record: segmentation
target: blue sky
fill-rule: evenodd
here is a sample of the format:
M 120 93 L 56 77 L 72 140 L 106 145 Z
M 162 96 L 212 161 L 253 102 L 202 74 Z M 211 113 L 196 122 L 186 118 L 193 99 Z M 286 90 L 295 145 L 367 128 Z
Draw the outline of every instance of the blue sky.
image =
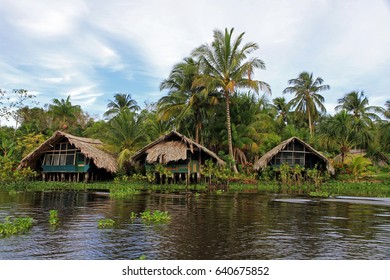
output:
M 173 66 L 191 53 L 194 48 L 202 44 L 211 42 L 213 30 L 235 27 L 235 35 L 245 31 L 244 42 L 254 41 L 261 47 L 253 54 L 265 62 L 267 69 L 257 71 L 253 77 L 271 84 L 272 94 L 271 99 L 281 95 L 289 79 L 297 77 L 301 71 L 313 72 L 315 77 L 321 76 L 331 89 L 323 93 L 329 113 L 333 113 L 338 98 L 353 90 L 363 90 L 369 98 L 370 104 L 383 106 L 390 96 L 390 0 L 349 0 L 337 1 L 317 0 L 280 1 L 264 0 L 199 0 L 193 1 L 173 0 L 155 1 L 115 0 L 111 1 L 91 0 L 71 0 L 63 1 L 41 0 L 0 0 L 0 88 L 9 92 L 15 88 L 24 88 L 35 94 L 42 107 L 54 98 L 65 98 L 70 94 L 72 103 L 81 105 L 84 110 L 97 117 L 101 117 L 109 100 L 118 92 L 130 93 L 139 105 L 156 101 L 165 93 L 159 91 L 159 85 L 168 75 Z M 288 100 L 292 95 L 285 95 Z

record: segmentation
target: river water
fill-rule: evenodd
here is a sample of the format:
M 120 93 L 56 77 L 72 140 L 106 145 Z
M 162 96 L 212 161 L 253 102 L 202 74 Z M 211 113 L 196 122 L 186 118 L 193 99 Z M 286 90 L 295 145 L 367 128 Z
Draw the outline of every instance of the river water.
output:
M 34 219 L 34 225 L 28 233 L 6 237 L 0 237 L 0 259 L 86 259 L 90 260 L 105 259 L 134 259 L 144 256 L 148 259 L 327 259 L 390 259 L 390 199 L 356 199 L 348 197 L 324 200 L 265 195 L 252 193 L 221 194 L 203 194 L 198 197 L 186 194 L 143 194 L 120 200 L 111 200 L 106 192 L 91 192 L 59 191 L 57 192 L 27 192 L 11 195 L 7 192 L 0 192 L 0 223 L 8 216 L 16 217 L 29 216 Z M 131 212 L 139 213 L 147 209 L 152 210 L 168 211 L 172 219 L 166 224 L 146 224 L 139 218 L 133 221 L 129 218 Z M 114 228 L 108 229 L 97 229 L 98 219 L 110 218 L 116 221 Z M 57 227 L 49 224 L 49 213 L 51 209 L 58 209 L 60 222 Z

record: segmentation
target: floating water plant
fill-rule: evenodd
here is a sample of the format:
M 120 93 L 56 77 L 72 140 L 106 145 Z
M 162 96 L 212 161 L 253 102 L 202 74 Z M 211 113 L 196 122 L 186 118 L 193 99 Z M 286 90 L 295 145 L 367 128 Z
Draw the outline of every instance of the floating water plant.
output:
M 99 229 L 108 228 L 112 228 L 114 226 L 115 222 L 114 220 L 107 218 L 109 219 L 100 219 L 98 222 L 98 227 Z
M 130 218 L 133 222 L 138 216 L 137 213 L 133 212 L 131 212 L 130 214 Z
M 33 219 L 30 217 L 23 217 L 11 219 L 11 217 L 7 217 L 4 223 L 0 223 L 0 236 L 8 236 L 26 232 L 32 227 L 33 223 Z
M 58 210 L 50 210 L 49 213 L 50 217 L 49 215 L 49 221 L 51 225 L 57 225 L 59 221 L 58 214 Z
M 157 223 L 166 222 L 171 219 L 167 211 L 162 211 L 156 210 L 153 212 L 149 211 L 151 210 L 147 210 L 143 212 L 142 211 L 141 216 L 142 220 L 148 222 L 155 222 Z

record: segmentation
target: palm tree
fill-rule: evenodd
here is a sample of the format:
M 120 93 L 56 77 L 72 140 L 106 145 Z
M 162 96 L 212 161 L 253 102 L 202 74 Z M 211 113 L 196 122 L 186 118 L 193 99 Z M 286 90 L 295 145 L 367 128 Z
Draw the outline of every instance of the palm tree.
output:
M 161 98 L 158 103 L 158 110 L 162 120 L 166 121 L 172 118 L 175 118 L 178 126 L 187 117 L 191 116 L 190 120 L 193 119 L 195 124 L 195 140 L 198 144 L 200 141 L 200 132 L 205 118 L 207 108 L 217 102 L 216 98 L 210 95 L 205 94 L 205 91 L 203 87 L 194 87 L 193 83 L 195 79 L 199 74 L 199 63 L 195 62 L 193 58 L 185 58 L 184 61 L 175 65 L 168 78 L 161 83 L 160 90 L 169 89 L 169 94 Z
M 356 142 L 356 136 L 355 132 L 352 127 L 352 117 L 344 110 L 335 115 L 324 119 L 320 124 L 318 129 L 320 142 L 328 149 L 334 149 L 340 151 L 341 159 L 342 163 L 344 163 L 345 155 L 352 149 Z
M 267 83 L 251 79 L 256 68 L 265 69 L 265 65 L 263 61 L 257 58 L 248 58 L 249 54 L 258 49 L 258 45 L 252 42 L 242 45 L 243 37 L 245 33 L 241 33 L 235 40 L 232 37 L 234 29 L 229 30 L 226 28 L 224 33 L 219 30 L 214 30 L 213 35 L 214 39 L 211 45 L 204 44 L 194 50 L 192 53 L 194 57 L 199 59 L 200 65 L 201 75 L 194 81 L 193 86 L 202 86 L 222 95 L 225 100 L 226 108 L 226 123 L 228 135 L 228 146 L 230 159 L 234 159 L 231 125 L 230 114 L 230 95 L 234 93 L 236 88 L 248 88 L 257 91 L 262 90 L 270 92 L 270 87 Z M 235 163 L 232 167 L 235 172 L 238 172 Z
M 390 100 L 387 100 L 385 106 L 386 106 L 386 110 L 385 110 L 384 114 L 386 118 L 390 119 Z
M 339 105 L 334 108 L 337 110 L 345 110 L 350 113 L 354 116 L 356 120 L 360 120 L 364 123 L 368 125 L 372 125 L 374 120 L 380 120 L 380 117 L 375 113 L 383 113 L 384 111 L 382 107 L 376 106 L 369 106 L 369 102 L 367 97 L 365 96 L 363 91 L 359 92 L 353 91 L 344 96 L 344 97 L 338 100 Z
M 312 136 L 314 132 L 313 125 L 314 122 L 319 115 L 319 111 L 326 112 L 326 108 L 323 104 L 325 98 L 317 92 L 331 89 L 329 85 L 323 85 L 323 78 L 318 77 L 313 81 L 313 73 L 302 72 L 298 78 L 289 80 L 288 82 L 291 86 L 286 88 L 282 93 L 292 93 L 296 96 L 287 104 L 299 112 L 305 113 L 308 121 L 310 135 Z
M 289 105 L 284 97 L 277 97 L 272 100 L 273 102 L 273 106 L 277 112 L 276 118 L 277 122 L 283 124 L 287 124 L 288 122 L 289 113 L 290 109 Z
M 328 148 L 334 148 L 338 150 L 341 155 L 342 163 L 344 163 L 345 156 L 352 148 L 363 145 L 369 143 L 373 141 L 373 130 L 369 129 L 363 129 L 359 131 L 356 130 L 356 125 L 354 121 L 354 116 L 350 115 L 346 110 L 344 110 L 331 117 L 324 118 L 324 120 L 320 123 L 318 131 L 319 131 L 319 138 L 322 143 Z
M 130 94 L 120 93 L 118 93 L 114 95 L 114 100 L 110 100 L 107 106 L 108 110 L 104 113 L 104 117 L 111 117 L 117 115 L 126 108 L 127 108 L 131 111 L 136 111 L 140 110 L 140 108 L 137 104 L 137 102 L 133 99 L 132 98 Z
M 113 150 L 118 153 L 118 163 L 120 168 L 124 168 L 126 170 L 129 166 L 131 157 L 136 151 L 142 147 L 145 142 L 145 134 L 142 128 L 141 121 L 137 117 L 135 112 L 131 112 L 129 108 L 124 108 L 119 114 L 111 119 L 108 123 L 107 132 L 105 136 L 106 140 L 111 146 Z
M 78 105 L 73 105 L 70 101 L 70 95 L 64 100 L 63 98 L 60 100 L 56 98 L 52 100 L 52 104 L 49 105 L 48 109 L 48 113 L 52 116 L 54 121 L 56 124 L 57 128 L 65 129 L 69 128 L 67 127 L 77 121 L 77 116 L 81 114 L 82 110 L 80 106 Z

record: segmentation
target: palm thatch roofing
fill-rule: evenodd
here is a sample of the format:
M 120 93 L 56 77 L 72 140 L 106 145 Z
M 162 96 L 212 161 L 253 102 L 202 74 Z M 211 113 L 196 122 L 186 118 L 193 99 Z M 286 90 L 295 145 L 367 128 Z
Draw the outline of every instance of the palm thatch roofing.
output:
M 302 140 L 297 137 L 292 137 L 282 142 L 278 145 L 262 156 L 253 166 L 254 170 L 264 170 L 272 159 L 275 156 L 280 152 L 285 149 L 286 146 L 292 142 L 296 141 L 302 144 L 306 149 L 319 158 L 326 164 L 326 168 L 327 170 L 330 174 L 334 174 L 334 169 L 331 164 L 328 158 L 327 158 L 308 144 Z
M 70 134 L 60 131 L 56 131 L 52 136 L 24 158 L 22 160 L 18 167 L 18 169 L 26 167 L 29 167 L 33 169 L 37 169 L 41 165 L 40 158 L 48 151 L 57 143 L 65 139 L 69 140 L 69 143 L 73 145 L 78 149 L 88 158 L 92 159 L 96 167 L 104 169 L 108 172 L 113 173 L 117 172 L 118 167 L 116 159 L 112 155 L 107 153 L 102 150 L 103 144 L 100 140 L 81 137 L 74 136 Z
M 175 131 L 174 131 L 162 136 L 153 142 L 149 144 L 143 148 L 133 155 L 132 159 L 134 162 L 142 160 L 146 156 L 145 161 L 150 164 L 159 163 L 165 164 L 181 160 L 187 160 L 187 151 L 190 151 L 193 155 L 195 148 L 203 152 L 212 158 L 216 161 L 218 165 L 225 165 L 225 162 L 219 158 L 216 154 L 205 147 L 199 144 L 187 137 Z

